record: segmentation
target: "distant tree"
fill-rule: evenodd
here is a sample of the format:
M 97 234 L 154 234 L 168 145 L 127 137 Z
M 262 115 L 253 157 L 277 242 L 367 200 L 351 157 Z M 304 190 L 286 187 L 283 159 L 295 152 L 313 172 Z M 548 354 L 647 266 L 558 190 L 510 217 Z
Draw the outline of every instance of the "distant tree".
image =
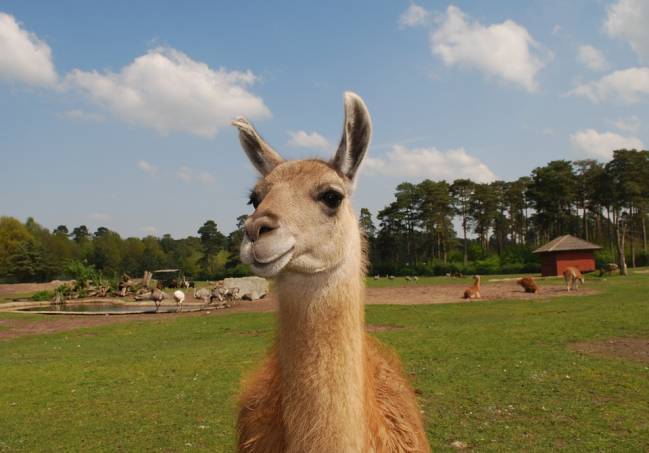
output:
M 454 213 L 453 202 L 449 184 L 445 181 L 434 182 L 428 178 L 416 186 L 419 194 L 417 207 L 419 223 L 428 239 L 428 247 L 431 259 L 435 257 L 441 259 L 445 263 L 447 262 L 451 239 L 455 234 L 452 224 L 452 220 Z
M 84 225 L 80 225 L 82 226 L 75 227 L 71 233 L 73 241 L 77 243 L 79 243 L 86 239 L 90 238 L 90 234 L 88 228 Z
M 571 162 L 563 160 L 550 161 L 546 166 L 535 168 L 532 172 L 532 179 L 527 192 L 531 207 L 535 210 L 534 221 L 544 240 L 548 240 L 556 236 L 568 233 L 576 233 L 572 227 L 572 209 L 576 195 L 576 180 Z
M 202 247 L 203 255 L 201 258 L 201 262 L 204 272 L 209 275 L 213 274 L 214 270 L 212 263 L 213 259 L 223 247 L 225 240 L 224 235 L 218 231 L 217 223 L 212 220 L 208 220 L 199 228 L 198 232 Z
M 24 253 L 26 243 L 32 241 L 33 237 L 24 225 L 19 221 L 12 217 L 0 217 L 0 278 L 7 278 L 11 272 L 11 266 L 10 257 L 20 253 Z
M 371 213 L 368 208 L 361 208 L 360 212 L 359 221 L 360 227 L 366 238 L 370 241 L 374 239 L 376 235 L 376 228 L 373 221 Z
M 497 212 L 497 197 L 493 186 L 486 183 L 475 184 L 473 195 L 471 201 L 471 215 L 475 233 L 478 235 L 483 252 L 488 252 L 488 240 L 491 228 L 493 227 Z
M 53 233 L 57 235 L 62 235 L 67 236 L 69 233 L 67 226 L 63 225 L 59 225 L 54 229 Z
M 41 279 L 43 271 L 42 266 L 43 257 L 41 248 L 32 240 L 28 240 L 20 243 L 16 249 L 7 257 L 7 265 L 9 270 L 7 276 L 18 282 L 33 281 L 37 281 Z
M 460 218 L 463 234 L 463 260 L 465 267 L 468 263 L 468 249 L 467 232 L 470 228 L 471 216 L 470 217 L 471 202 L 475 186 L 474 182 L 468 179 L 456 179 L 453 183 L 450 188 L 453 199 L 453 203 L 455 210 L 455 212 Z
M 612 210 L 615 245 L 619 268 L 622 275 L 628 274 L 625 256 L 625 249 L 626 237 L 633 220 L 637 205 L 643 202 L 649 192 L 647 187 L 649 176 L 649 151 L 623 150 L 614 151 L 613 159 L 606 164 L 604 173 L 605 189 L 609 195 L 609 202 Z M 635 252 L 633 248 L 633 230 L 631 230 L 632 259 L 635 260 Z
M 93 250 L 92 261 L 88 264 L 92 264 L 106 275 L 112 275 L 117 273 L 121 270 L 123 242 L 120 236 L 115 232 L 111 231 L 106 228 L 101 227 L 95 235 L 93 242 Z
M 226 241 L 227 244 L 228 258 L 225 265 L 226 271 L 230 271 L 242 265 L 239 251 L 244 234 L 244 228 L 245 222 L 248 217 L 247 215 L 241 215 L 237 217 L 236 229 L 229 234 Z
M 395 195 L 396 203 L 401 215 L 403 222 L 407 262 L 410 263 L 417 263 L 417 254 L 415 244 L 415 230 L 418 226 L 419 220 L 418 206 L 420 201 L 420 192 L 414 184 L 406 182 L 397 185 Z
M 524 243 L 527 239 L 527 215 L 528 201 L 526 195 L 527 189 L 530 183 L 530 178 L 526 177 L 522 177 L 515 181 L 506 184 L 504 196 L 504 201 L 507 207 L 509 214 L 509 222 L 511 239 L 514 244 Z
M 94 234 L 95 238 L 98 238 L 104 235 L 110 231 L 108 228 L 101 226 L 100 225 Z

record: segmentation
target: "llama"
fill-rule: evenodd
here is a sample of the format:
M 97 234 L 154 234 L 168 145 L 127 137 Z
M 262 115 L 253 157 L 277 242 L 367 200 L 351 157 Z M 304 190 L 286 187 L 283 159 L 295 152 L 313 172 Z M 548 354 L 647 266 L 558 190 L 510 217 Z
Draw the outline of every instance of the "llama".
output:
M 250 123 L 241 118 L 234 121 L 243 149 L 262 176 L 251 193 L 250 201 L 255 210 L 245 221 L 245 233 L 241 246 L 241 258 L 257 275 L 274 278 L 279 303 L 277 340 L 261 369 L 247 380 L 240 396 L 238 423 L 238 449 L 242 452 L 404 452 L 429 451 L 415 395 L 395 356 L 366 334 L 364 324 L 365 252 L 359 225 L 350 203 L 356 173 L 369 143 L 371 126 L 369 114 L 361 98 L 346 92 L 344 129 L 340 145 L 332 161 L 312 160 L 286 161 L 261 138 Z
M 481 298 L 480 289 L 480 276 L 475 274 L 474 278 L 474 282 L 473 286 L 470 287 L 465 290 L 463 296 L 464 299 L 479 299 Z
M 173 293 L 173 297 L 177 305 L 177 311 L 178 311 L 182 312 L 184 299 L 185 299 L 185 294 L 182 290 L 177 290 Z
M 571 289 L 578 290 L 579 288 L 579 284 L 584 285 L 584 278 L 581 272 L 578 268 L 574 267 L 568 267 L 564 270 L 563 274 L 566 285 L 567 290 L 570 291 Z
M 524 277 L 517 280 L 517 284 L 521 286 L 525 291 L 527 293 L 534 293 L 538 292 L 539 288 L 535 280 L 531 277 Z

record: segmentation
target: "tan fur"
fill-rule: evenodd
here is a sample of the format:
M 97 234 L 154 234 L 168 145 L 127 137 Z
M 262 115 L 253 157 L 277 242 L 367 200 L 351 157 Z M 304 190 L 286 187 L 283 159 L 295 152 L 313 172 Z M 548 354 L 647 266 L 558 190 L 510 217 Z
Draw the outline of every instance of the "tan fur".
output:
M 584 278 L 581 272 L 578 268 L 574 267 L 569 267 L 564 270 L 563 274 L 567 289 L 569 291 L 572 289 L 579 290 L 579 284 L 584 284 Z
M 538 292 L 539 288 L 535 280 L 531 277 L 523 277 L 517 281 L 517 284 L 524 288 L 525 292 L 528 293 L 534 293 Z
M 350 183 L 325 162 L 311 160 L 281 163 L 257 184 L 256 190 L 262 193 L 264 199 L 250 219 L 251 225 L 266 217 L 279 220 L 280 227 L 290 229 L 297 238 L 294 257 L 276 277 L 275 288 L 279 301 L 277 341 L 261 368 L 245 382 L 239 402 L 238 449 L 243 452 L 425 452 L 429 450 L 415 395 L 396 358 L 364 333 L 364 291 L 365 257 L 358 223 L 347 196 L 335 216 L 323 215 L 323 208 L 314 199 L 314 190 L 324 184 L 333 184 L 350 192 Z M 310 273 L 303 270 L 305 263 L 321 262 L 325 270 Z M 303 258 L 302 253 L 308 253 L 309 259 Z
M 467 288 L 464 292 L 463 298 L 466 299 L 477 299 L 481 298 L 480 289 L 480 277 L 481 276 L 478 275 L 474 276 L 474 283 L 471 287 Z

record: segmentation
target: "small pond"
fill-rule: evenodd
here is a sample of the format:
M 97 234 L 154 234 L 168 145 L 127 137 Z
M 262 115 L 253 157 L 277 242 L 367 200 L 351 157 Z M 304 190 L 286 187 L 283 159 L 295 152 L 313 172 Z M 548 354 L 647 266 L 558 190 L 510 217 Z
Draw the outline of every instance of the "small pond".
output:
M 31 307 L 27 308 L 19 309 L 19 311 L 35 312 L 57 314 L 75 314 L 79 313 L 86 314 L 115 314 L 156 313 L 155 305 L 144 305 L 109 303 L 66 303 L 68 304 Z M 159 308 L 158 313 L 173 313 L 177 312 L 177 307 L 165 305 Z M 182 312 L 187 312 L 200 310 L 200 308 L 191 307 L 193 308 L 184 307 Z

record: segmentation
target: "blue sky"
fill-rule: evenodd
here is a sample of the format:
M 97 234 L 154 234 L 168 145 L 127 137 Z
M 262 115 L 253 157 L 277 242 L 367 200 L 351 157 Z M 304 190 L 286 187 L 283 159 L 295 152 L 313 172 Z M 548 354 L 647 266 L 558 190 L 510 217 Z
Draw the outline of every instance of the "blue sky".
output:
M 247 191 L 257 177 L 240 148 L 235 131 L 227 122 L 240 114 L 249 117 L 263 136 L 287 158 L 329 156 L 335 149 L 342 127 L 342 93 L 349 89 L 363 96 L 375 121 L 373 141 L 356 187 L 355 206 L 377 211 L 389 202 L 398 182 L 467 177 L 483 181 L 514 179 L 553 159 L 608 159 L 612 150 L 621 147 L 646 148 L 649 143 L 649 2 L 645 0 L 441 2 L 437 1 L 295 2 L 192 2 L 189 7 L 170 2 L 3 1 L 0 5 L 0 215 L 33 216 L 50 229 L 60 224 L 110 227 L 124 236 L 169 233 L 176 237 L 193 234 L 206 219 L 214 219 L 226 234 L 234 228 L 236 216 L 248 212 Z

